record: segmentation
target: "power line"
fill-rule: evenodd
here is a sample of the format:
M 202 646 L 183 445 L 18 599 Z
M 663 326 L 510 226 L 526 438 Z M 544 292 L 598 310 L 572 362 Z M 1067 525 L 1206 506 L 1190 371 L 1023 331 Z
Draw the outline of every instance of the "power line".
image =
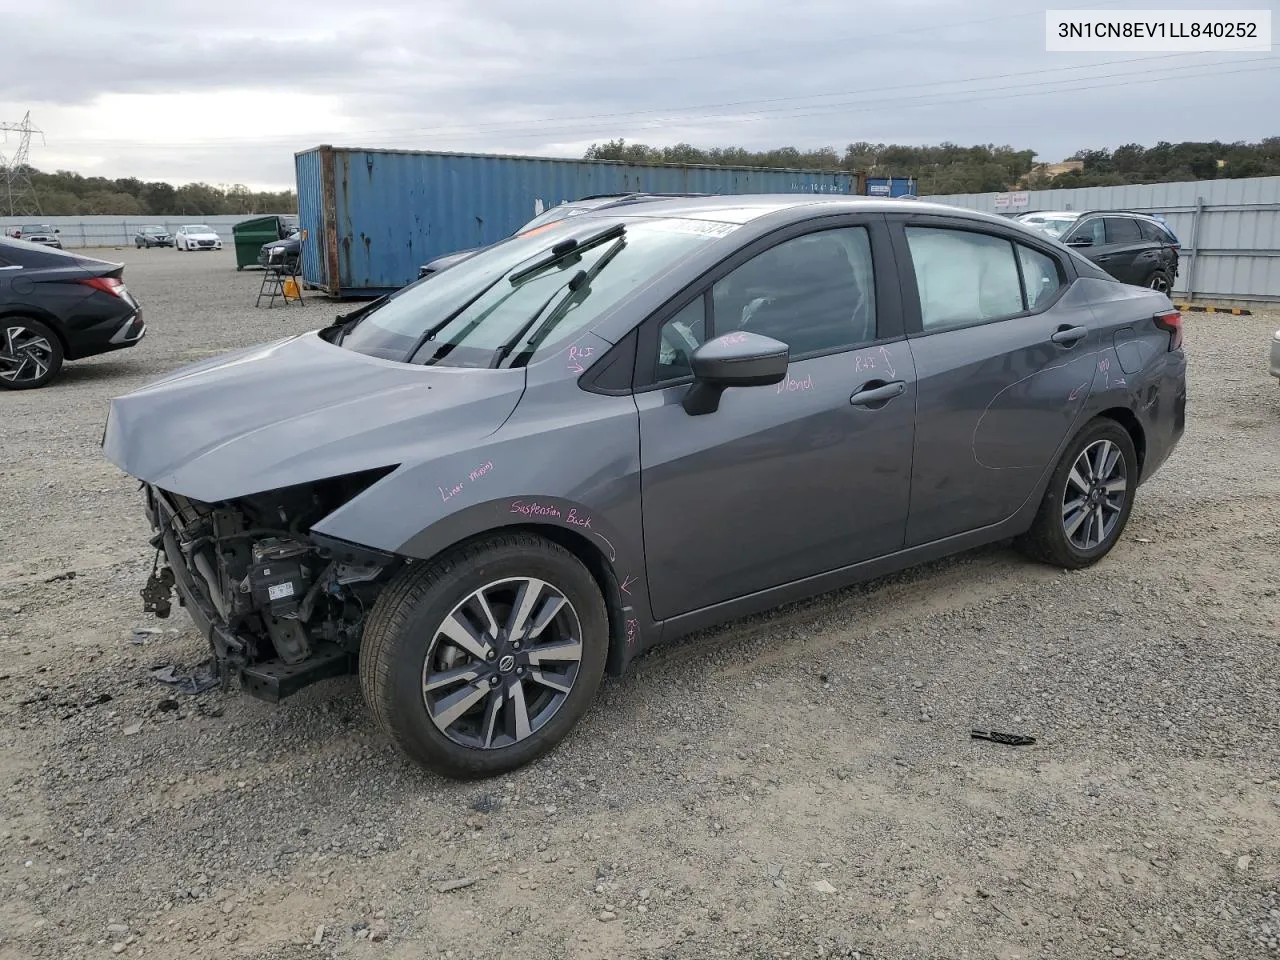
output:
M 957 85 L 1068 71 L 1089 70 L 1107 66 L 1143 63 L 1200 54 L 1172 53 L 1149 57 L 1124 58 L 1063 67 L 981 75 L 972 77 L 880 86 L 796 96 L 777 97 L 600 114 L 426 127 L 389 128 L 343 131 L 341 137 L 379 138 L 378 142 L 385 142 L 387 137 L 415 135 L 449 135 L 490 132 L 510 133 L 524 127 L 537 126 L 537 135 L 543 135 L 547 124 L 576 124 L 580 121 L 639 119 L 649 117 L 661 122 L 682 122 L 689 119 L 706 119 L 655 115 L 680 113 L 697 110 L 718 110 L 762 104 L 784 103 L 801 104 L 807 101 L 842 96 L 854 96 L 864 98 L 868 95 L 932 87 L 953 87 Z M 183 147 L 210 144 L 248 144 L 264 146 L 275 144 L 294 144 L 305 138 L 321 141 L 335 138 L 329 132 L 253 138 L 235 137 L 184 140 Z M 1114 77 L 1141 76 L 1144 70 L 1123 73 L 1067 78 L 991 89 L 1021 89 L 1026 86 L 1065 83 Z M 59 143 L 89 145 L 114 144 L 122 141 L 101 139 L 68 139 Z M 1230 59 L 1189 65 L 1193 67 L 1212 66 L 1243 61 Z M 932 97 L 940 94 L 927 92 L 919 97 Z M 877 105 L 893 102 L 882 98 L 877 101 Z M 753 109 L 752 113 L 768 112 Z M 137 143 L 136 137 L 128 142 Z
M 0 150 L 0 203 L 7 205 L 9 217 L 40 216 L 41 212 L 38 200 L 29 175 L 29 156 L 31 136 L 38 133 L 43 140 L 43 132 L 32 125 L 29 110 L 20 123 L 0 122 L 0 130 L 4 135 L 4 141 L 7 146 L 9 132 L 15 132 L 20 134 L 16 151 L 8 158 Z
M 770 113 L 785 112 L 788 119 L 827 116 L 837 113 L 844 115 L 934 106 L 946 106 L 980 102 L 998 101 L 1099 89 L 1112 89 L 1121 85 L 1159 83 L 1202 76 L 1220 76 L 1280 68 L 1280 62 L 1268 57 L 1236 62 L 1271 61 L 1269 66 L 1225 71 L 1216 69 L 1217 62 L 1197 65 L 1214 69 L 1199 73 L 1180 71 L 1174 75 L 1164 75 L 1143 79 L 1134 79 L 1156 71 L 1137 71 L 1111 76 L 1123 78 L 1123 82 L 1111 82 L 1081 86 L 1065 86 L 1097 79 L 1101 77 L 1081 77 L 1051 81 L 1053 88 L 1027 91 L 1028 84 L 989 88 L 947 98 L 945 94 L 927 94 L 896 98 L 881 98 L 869 104 L 864 98 L 854 101 L 817 105 L 813 110 L 797 113 L 790 110 L 760 110 L 739 114 L 655 118 L 645 123 L 702 123 L 710 125 L 758 122 Z M 565 127 L 542 127 L 535 131 L 492 132 L 510 140 L 543 139 L 552 135 L 585 135 L 602 129 L 602 124 L 586 125 L 578 124 Z M 364 139 L 358 146 L 375 147 L 388 142 L 385 138 Z M 419 132 L 423 135 L 440 135 L 451 128 L 425 128 Z M 615 131 L 618 124 L 609 124 Z M 1020 91 L 1009 93 L 992 91 Z M 403 138 L 397 138 L 395 142 L 403 142 Z

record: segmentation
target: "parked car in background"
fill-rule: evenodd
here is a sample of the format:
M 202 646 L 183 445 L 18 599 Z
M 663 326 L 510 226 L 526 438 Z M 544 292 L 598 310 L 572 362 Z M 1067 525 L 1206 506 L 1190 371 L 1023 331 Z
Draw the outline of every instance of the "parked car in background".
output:
M 188 366 L 112 402 L 102 441 L 106 457 L 141 482 L 162 563 L 142 593 L 150 609 L 167 614 L 172 586 L 210 644 L 223 675 L 272 702 L 322 679 L 358 669 L 366 702 L 387 737 L 416 762 L 455 776 L 493 775 L 544 754 L 584 716 L 606 669 L 616 675 L 647 648 L 690 631 L 1011 536 L 1029 556 L 1063 569 L 1093 565 L 1118 543 L 1140 486 L 1159 469 L 1184 434 L 1186 386 L 1181 317 L 1164 294 L 1125 285 L 1044 235 L 998 217 L 921 201 L 784 195 L 670 200 L 599 208 L 495 245 L 438 276 L 372 302 L 332 326 Z
M 179 227 L 174 235 L 175 247 L 178 251 L 205 250 L 221 250 L 222 244 L 220 237 L 212 228 L 202 224 L 187 224 Z
M 301 252 L 301 232 L 295 229 L 291 235 L 284 239 L 268 242 L 263 244 L 258 256 L 258 264 L 264 268 L 279 268 L 288 274 L 296 272 Z
M 1270 347 L 1270 372 L 1272 376 L 1280 378 L 1280 330 L 1277 330 L 1273 336 Z
M 700 194 L 667 194 L 632 193 L 590 196 L 550 207 L 522 226 L 512 235 L 517 237 L 557 222 L 589 212 L 611 207 L 660 199 L 704 196 Z M 419 279 L 438 273 L 468 259 L 488 247 L 480 247 L 455 252 L 435 259 L 419 268 Z
M 1155 217 L 1123 211 L 1038 211 L 1021 214 L 1013 219 L 1057 238 L 1101 267 L 1118 280 L 1168 293 L 1172 289 L 1179 265 L 1180 243 L 1171 229 Z
M 136 345 L 146 333 L 140 306 L 123 282 L 123 265 L 9 239 L 0 239 L 0 389 L 28 389 L 44 386 L 57 375 L 64 363 Z
M 59 249 L 63 247 L 59 237 L 60 229 L 48 224 L 25 224 L 18 228 L 12 235 L 16 238 Z
M 161 226 L 144 226 L 137 231 L 134 236 L 134 240 L 136 248 L 171 247 L 175 245 L 174 236 Z

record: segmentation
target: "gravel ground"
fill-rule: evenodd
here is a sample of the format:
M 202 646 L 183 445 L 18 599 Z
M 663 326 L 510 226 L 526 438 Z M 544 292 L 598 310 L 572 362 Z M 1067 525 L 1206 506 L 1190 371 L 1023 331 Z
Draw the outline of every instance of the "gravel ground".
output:
M 275 708 L 236 694 L 177 695 L 149 678 L 150 666 L 201 660 L 203 644 L 179 609 L 168 622 L 143 617 L 138 592 L 150 565 L 139 495 L 98 452 L 106 400 L 186 361 L 319 325 L 337 311 L 331 302 L 255 311 L 259 274 L 234 272 L 232 254 L 103 251 L 128 263 L 125 277 L 148 311 L 149 335 L 137 349 L 72 365 L 51 388 L 0 396 L 4 412 L 0 483 L 0 957 L 357 958 L 855 957 L 868 958 L 1256 958 L 1280 955 L 1280 548 L 1280 390 L 1265 370 L 1266 340 L 1280 316 L 1187 316 L 1191 393 L 1188 433 L 1176 455 L 1141 494 L 1123 542 L 1097 568 L 1073 574 L 1024 562 L 1005 547 L 991 548 L 720 629 L 655 652 L 603 690 L 592 712 L 555 754 L 527 769 L 481 785 L 446 782 L 407 766 L 372 730 L 353 679 L 326 682 Z M 1038 744 L 1020 749 L 968 739 L 974 725 L 1035 734 Z

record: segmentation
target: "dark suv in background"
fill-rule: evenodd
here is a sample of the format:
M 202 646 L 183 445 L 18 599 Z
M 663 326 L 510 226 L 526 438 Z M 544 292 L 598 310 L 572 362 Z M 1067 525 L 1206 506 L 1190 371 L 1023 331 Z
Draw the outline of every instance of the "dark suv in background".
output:
M 1055 237 L 1085 256 L 1121 282 L 1148 287 L 1167 294 L 1171 291 L 1178 270 L 1180 242 L 1168 226 L 1152 216 L 1125 211 L 1039 211 L 1019 215 L 1016 220 Z

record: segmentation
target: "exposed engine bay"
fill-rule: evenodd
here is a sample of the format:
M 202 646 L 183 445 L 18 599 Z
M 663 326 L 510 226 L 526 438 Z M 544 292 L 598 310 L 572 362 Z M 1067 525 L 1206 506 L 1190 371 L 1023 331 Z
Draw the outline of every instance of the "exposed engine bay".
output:
M 151 542 L 157 550 L 156 565 L 142 594 L 145 609 L 161 618 L 170 615 L 172 588 L 210 641 L 224 687 L 237 675 L 248 693 L 275 702 L 320 679 L 355 671 L 364 624 L 380 590 L 401 562 L 393 556 L 311 535 L 309 527 L 389 472 L 378 470 L 259 494 L 217 504 L 204 503 L 146 484 L 147 514 L 156 533 Z

